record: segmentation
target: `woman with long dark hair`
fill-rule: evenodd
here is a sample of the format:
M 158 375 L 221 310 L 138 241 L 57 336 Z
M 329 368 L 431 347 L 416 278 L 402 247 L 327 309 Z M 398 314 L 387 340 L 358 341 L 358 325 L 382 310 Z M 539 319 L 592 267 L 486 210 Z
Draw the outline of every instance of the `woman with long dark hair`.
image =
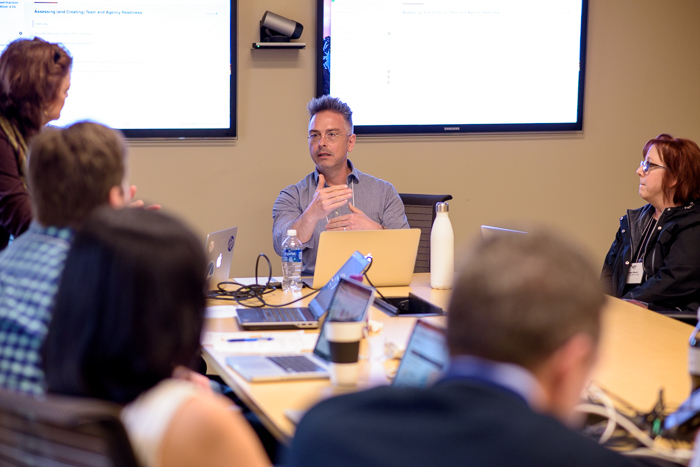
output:
M 188 229 L 172 217 L 160 213 L 137 209 L 99 210 L 78 231 L 68 256 L 43 352 L 48 393 L 105 399 L 124 405 L 122 419 L 139 461 L 145 467 L 168 465 L 232 465 L 261 466 L 269 463 L 260 442 L 241 414 L 231 408 L 229 401 L 196 381 L 204 377 L 187 370 L 199 354 L 205 304 L 205 261 L 202 245 Z

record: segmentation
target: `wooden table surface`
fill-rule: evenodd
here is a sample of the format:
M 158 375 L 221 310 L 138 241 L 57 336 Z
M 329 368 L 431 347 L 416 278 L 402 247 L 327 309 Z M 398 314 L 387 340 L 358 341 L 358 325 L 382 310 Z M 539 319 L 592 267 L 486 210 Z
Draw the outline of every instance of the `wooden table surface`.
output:
M 687 353 L 688 339 L 693 328 L 686 324 L 610 297 L 604 313 L 599 360 L 592 374 L 592 380 L 608 391 L 622 398 L 640 410 L 648 410 L 655 404 L 660 389 L 664 388 L 665 400 L 670 407 L 677 406 L 689 395 L 690 379 L 687 372 Z M 295 426 L 285 415 L 286 410 L 304 410 L 324 398 L 347 391 L 331 386 L 329 380 L 297 381 L 249 383 L 225 364 L 226 354 L 214 350 L 213 346 L 205 345 L 203 354 L 211 372 L 218 374 L 257 415 L 274 436 L 287 443 L 293 435 Z M 410 291 L 446 310 L 450 292 L 430 289 L 428 274 L 416 274 L 410 287 L 379 288 L 385 296 L 407 296 Z M 404 347 L 415 323 L 415 318 L 390 316 L 373 307 L 370 316 L 372 320 L 382 322 L 384 339 Z M 392 363 L 365 360 L 361 364 L 360 388 L 389 383 L 385 373 Z M 205 321 L 205 331 L 231 332 L 239 330 L 235 318 L 212 318 Z M 286 302 L 302 295 L 276 291 L 265 299 L 272 304 Z M 209 305 L 230 305 L 232 302 L 212 301 Z M 445 323 L 443 317 L 435 317 L 428 320 Z M 307 304 L 310 298 L 301 303 Z

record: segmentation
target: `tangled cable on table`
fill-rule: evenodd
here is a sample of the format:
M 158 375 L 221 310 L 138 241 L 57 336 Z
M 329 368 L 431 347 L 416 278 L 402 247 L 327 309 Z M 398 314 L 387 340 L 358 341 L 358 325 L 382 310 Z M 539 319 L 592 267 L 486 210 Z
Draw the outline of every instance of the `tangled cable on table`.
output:
M 247 285 L 239 283 L 235 281 L 222 281 L 217 284 L 217 291 L 211 292 L 207 295 L 210 298 L 233 301 L 242 306 L 250 308 L 277 307 L 282 307 L 294 304 L 307 298 L 319 292 L 320 289 L 314 289 L 305 285 L 302 286 L 314 291 L 289 302 L 280 304 L 271 304 L 265 301 L 264 296 L 265 295 L 273 292 L 281 287 L 280 283 L 272 280 L 272 268 L 270 260 L 264 253 L 260 253 L 256 259 L 255 270 L 255 284 Z M 263 284 L 259 284 L 259 264 L 261 256 L 266 260 L 268 267 L 268 272 L 267 281 Z M 379 296 L 386 301 L 386 299 L 372 283 L 367 274 L 373 264 L 371 256 L 367 258 L 369 262 L 366 268 L 362 273 L 371 287 L 375 288 Z M 228 285 L 239 286 L 235 290 L 230 290 L 224 287 Z M 245 303 L 249 300 L 257 300 L 257 304 Z
M 269 258 L 261 252 L 256 259 L 255 270 L 255 284 L 247 285 L 239 283 L 235 281 L 224 281 L 217 284 L 217 291 L 209 293 L 207 297 L 222 300 L 234 301 L 239 305 L 250 308 L 275 307 L 281 307 L 293 304 L 313 295 L 319 291 L 317 290 L 289 302 L 281 304 L 270 304 L 265 301 L 264 295 L 271 293 L 282 287 L 280 283 L 272 280 L 272 267 Z M 261 256 L 267 261 L 268 269 L 267 281 L 263 284 L 259 284 L 259 264 Z M 231 291 L 224 286 L 231 285 L 239 287 Z M 245 303 L 249 300 L 257 300 L 257 303 Z

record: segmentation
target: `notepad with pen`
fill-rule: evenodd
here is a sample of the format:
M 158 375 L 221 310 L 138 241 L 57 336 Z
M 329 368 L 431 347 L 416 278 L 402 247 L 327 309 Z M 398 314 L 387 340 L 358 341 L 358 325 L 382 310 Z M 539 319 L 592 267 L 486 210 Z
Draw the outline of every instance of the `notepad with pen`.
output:
M 202 345 L 212 345 L 216 351 L 229 354 L 264 354 L 309 352 L 313 350 L 318 337 L 318 333 L 306 333 L 301 330 L 286 332 L 282 331 L 268 332 L 208 332 L 203 334 Z

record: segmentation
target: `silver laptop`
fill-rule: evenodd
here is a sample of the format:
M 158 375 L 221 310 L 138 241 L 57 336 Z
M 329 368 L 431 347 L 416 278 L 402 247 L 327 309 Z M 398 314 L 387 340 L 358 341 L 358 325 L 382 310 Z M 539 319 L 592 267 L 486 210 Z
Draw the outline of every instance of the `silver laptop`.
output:
M 393 386 L 402 387 L 416 387 L 423 388 L 431 385 L 442 375 L 449 365 L 449 355 L 446 343 L 446 332 L 444 328 L 421 320 L 417 320 L 399 367 L 392 383 Z M 283 412 L 288 419 L 297 425 L 309 409 L 288 409 Z
M 497 237 L 510 236 L 515 236 L 520 235 L 527 234 L 527 232 L 516 230 L 501 228 L 492 226 L 482 225 L 481 230 L 483 240 L 486 240 Z
M 444 328 L 421 320 L 417 320 L 396 374 L 392 383 L 393 386 L 426 387 L 431 385 L 442 375 L 449 365 L 449 355 L 446 343 L 446 332 Z
M 356 250 L 366 256 L 372 256 L 372 263 L 367 275 L 375 287 L 390 286 L 407 286 L 411 284 L 420 239 L 421 229 L 392 229 L 388 230 L 341 231 L 325 231 L 320 234 L 313 283 L 313 288 L 321 288 L 332 278 L 334 273 L 351 253 Z
M 330 348 L 327 340 L 324 335 L 324 326 L 322 326 L 314 351 L 310 354 L 280 355 L 245 355 L 226 357 L 227 364 L 248 381 L 256 382 L 263 381 L 274 381 L 304 379 L 321 379 L 329 377 L 328 370 L 330 355 Z M 341 278 L 335 290 L 328 312 L 329 319 L 338 319 L 346 321 L 361 321 L 365 319 L 374 299 L 374 290 L 358 282 L 349 279 Z
M 237 317 L 240 327 L 246 330 L 267 330 L 298 329 L 314 329 L 319 327 L 319 319 L 328 309 L 341 276 L 348 277 L 362 273 L 370 262 L 358 252 L 353 252 L 344 264 L 337 271 L 333 277 L 316 295 L 314 299 L 310 302 L 308 307 L 294 308 L 285 307 L 275 308 L 259 308 L 237 309 Z
M 237 226 L 208 234 L 205 246 L 205 253 L 207 261 L 206 276 L 207 286 L 207 290 L 217 290 L 217 283 L 228 281 L 230 277 L 230 272 L 235 241 L 237 233 Z

